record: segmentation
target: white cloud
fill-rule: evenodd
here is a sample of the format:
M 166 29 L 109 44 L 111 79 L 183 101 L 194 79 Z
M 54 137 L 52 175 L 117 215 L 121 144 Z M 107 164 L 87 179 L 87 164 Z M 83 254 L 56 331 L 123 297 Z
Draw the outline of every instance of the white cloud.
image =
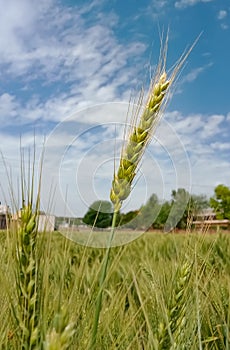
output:
M 182 145 L 188 156 L 191 172 L 191 178 L 190 183 L 188 176 L 181 180 L 185 188 L 190 186 L 191 193 L 205 193 L 208 195 L 212 195 L 215 186 L 219 183 L 229 184 L 229 168 L 230 170 L 229 154 L 230 144 L 226 141 L 214 141 L 226 130 L 226 124 L 224 124 L 227 118 L 223 115 L 204 115 L 200 114 L 194 115 L 184 115 L 177 111 L 178 112 L 167 113 L 166 118 L 180 141 L 180 143 L 176 142 L 172 132 L 167 131 L 163 126 L 157 130 L 157 135 L 161 133 L 161 137 L 167 149 L 174 154 L 179 145 L 182 153 L 178 159 L 180 159 L 183 152 Z M 182 176 L 184 172 L 183 166 L 181 172 Z M 172 181 L 169 186 L 172 190 Z
M 185 82 L 192 82 L 196 80 L 198 76 L 204 72 L 204 71 L 212 66 L 212 65 L 211 61 L 210 63 L 204 66 L 195 68 L 190 71 L 183 79 L 182 77 L 182 80 L 180 84 L 184 83 Z
M 50 188 L 55 188 L 54 200 L 56 213 L 60 214 L 64 212 L 66 187 L 68 187 L 68 204 L 71 215 L 84 215 L 89 205 L 98 198 L 108 199 L 112 179 L 114 159 L 115 133 L 116 131 L 117 165 L 119 157 L 119 152 L 123 135 L 123 123 L 126 117 L 127 104 L 115 103 L 90 107 L 77 113 L 64 122 L 59 123 L 55 129 L 47 137 L 43 179 L 42 204 L 43 208 L 47 208 Z M 226 156 L 230 148 L 229 142 L 215 141 L 224 127 L 223 123 L 227 118 L 223 115 L 184 115 L 177 110 L 166 114 L 156 132 L 155 139 L 147 151 L 141 168 L 143 175 L 138 182 L 133 195 L 124 207 L 125 211 L 137 208 L 154 192 L 158 194 L 159 198 L 169 198 L 172 188 L 183 187 L 196 193 L 203 193 L 212 194 L 217 182 L 228 183 L 230 164 Z M 1 134 L 1 148 L 8 162 L 19 176 L 19 137 Z M 22 141 L 24 146 L 33 147 L 33 134 L 25 133 Z M 39 133 L 36 142 L 38 156 L 43 142 L 43 135 Z M 99 121 L 103 121 L 103 125 L 98 126 Z M 114 123 L 120 121 L 116 127 Z
M 152 0 L 152 3 L 155 9 L 159 10 L 163 8 L 168 4 L 167 0 Z
M 211 115 L 213 116 L 208 116 L 208 117 L 201 133 L 201 137 L 204 138 L 209 138 L 220 133 L 222 129 L 221 128 L 221 124 L 225 119 L 226 118 L 222 115 Z
M 230 143 L 228 142 L 224 143 L 223 141 L 223 143 L 219 142 L 213 142 L 215 143 L 211 143 L 211 146 L 213 149 L 221 151 L 230 150 Z
M 44 130 L 47 134 L 56 125 L 47 137 L 47 157 L 44 164 L 43 200 L 44 206 L 51 186 L 56 186 L 55 203 L 59 213 L 63 212 L 66 186 L 68 185 L 68 203 L 78 216 L 84 214 L 89 203 L 98 197 L 108 198 L 113 170 L 113 159 L 116 129 L 117 147 L 123 134 L 122 124 L 126 121 L 127 104 L 130 88 L 137 85 L 139 65 L 138 59 L 146 47 L 138 42 L 119 44 L 113 30 L 113 25 L 118 19 L 112 13 L 102 20 L 99 8 L 94 19 L 89 23 L 83 13 L 87 14 L 89 7 L 97 6 L 97 1 L 80 8 L 62 8 L 56 1 L 14 0 L 0 1 L 0 7 L 5 9 L 6 15 L 0 11 L 0 29 L 4 35 L 0 39 L 0 58 L 1 78 L 13 85 L 15 80 L 24 86 L 24 92 L 11 89 L 0 94 L 0 120 L 7 129 L 1 131 L 1 150 L 15 173 L 15 182 L 19 177 L 19 134 L 23 131 L 23 146 L 33 147 L 33 134 L 26 126 L 42 125 L 36 131 L 36 146 L 39 154 L 43 140 Z M 197 191 L 206 189 L 197 186 L 209 186 L 211 192 L 216 180 L 225 183 L 229 177 L 229 162 L 220 158 L 229 151 L 229 142 L 216 141 L 225 126 L 225 120 L 230 121 L 230 116 L 193 114 L 184 115 L 177 110 L 166 115 L 166 122 L 162 122 L 156 134 L 157 141 L 151 145 L 148 154 L 143 163 L 144 178 L 135 187 L 137 201 L 134 195 L 126 208 L 135 209 L 146 200 L 146 194 L 157 192 L 160 197 L 178 186 L 188 187 L 194 185 Z M 183 80 L 189 82 L 194 81 L 208 66 L 195 68 Z M 177 1 L 177 7 L 193 6 L 200 1 Z M 163 9 L 167 1 L 153 1 L 158 8 Z M 82 164 L 80 180 L 76 177 L 78 164 Z M 93 133 L 87 130 L 99 124 L 103 125 Z M 33 90 L 32 80 L 38 85 L 38 90 Z M 189 177 L 189 163 L 191 163 L 191 181 Z M 81 197 L 76 189 L 80 185 Z M 146 193 L 145 178 L 149 187 Z M 115 127 L 114 123 L 120 124 Z
M 229 169 L 230 165 L 229 161 L 222 160 L 220 156 L 220 152 L 217 151 L 210 156 L 200 154 L 200 156 L 195 158 L 196 159 L 191 159 L 192 171 L 192 193 L 204 193 L 208 195 L 208 196 L 212 196 L 214 192 L 214 188 L 221 183 L 228 185 L 229 183 Z
M 220 25 L 223 30 L 227 30 L 229 28 L 228 24 L 224 23 L 223 20 L 226 19 L 226 18 L 228 14 L 229 13 L 225 10 L 220 10 L 218 13 L 217 18 L 220 22 L 221 21 Z
M 214 147 L 210 147 L 210 144 L 215 143 L 214 141 L 221 135 L 223 136 L 226 129 L 226 123 L 225 125 L 226 117 L 223 115 L 204 115 L 200 114 L 190 115 L 185 116 L 179 112 L 173 112 L 165 114 L 166 119 L 170 124 L 177 134 L 187 153 L 188 152 L 191 159 L 195 159 L 201 157 L 207 159 L 210 157 L 214 157 L 218 149 Z M 170 146 L 172 150 L 173 147 L 177 148 L 171 132 L 167 132 L 161 128 L 156 133 L 162 133 L 161 139 L 164 139 L 164 135 L 168 135 L 165 141 L 168 147 Z M 223 152 L 225 147 L 227 147 L 223 145 Z
M 180 0 L 175 2 L 175 7 L 178 8 L 185 8 L 190 6 L 194 6 L 196 4 L 201 2 L 206 3 L 213 1 L 214 0 Z
M 31 79 L 35 78 L 42 79 L 47 83 L 65 78 L 65 82 L 77 81 L 84 79 L 86 85 L 96 75 L 101 71 L 101 79 L 100 83 L 103 84 L 105 79 L 112 79 L 114 74 L 119 71 L 127 64 L 127 60 L 132 57 L 135 61 L 136 53 L 142 52 L 145 48 L 143 44 L 139 43 L 130 43 L 124 47 L 118 43 L 113 32 L 113 26 L 116 21 L 114 14 L 108 14 L 106 18 L 100 18 L 100 9 L 98 9 L 97 16 L 90 23 L 80 15 L 90 10 L 89 6 L 72 8 L 62 7 L 55 0 L 46 2 L 45 0 L 40 2 L 25 0 L 21 2 L 14 0 L 9 1 L 3 5 L 3 1 L 1 0 L 0 5 L 5 10 L 0 12 L 0 29 L 2 34 L 0 41 L 0 66 L 5 67 L 4 72 L 10 74 L 15 77 L 20 75 L 27 79 Z
M 20 3 L 16 0 L 9 0 L 4 6 L 4 11 L 0 11 L 0 29 L 4 34 L 0 43 L 0 64 L 2 80 L 14 82 L 15 78 L 20 84 L 24 83 L 23 90 L 31 93 L 29 99 L 26 103 L 15 94 L 6 92 L 1 95 L 0 119 L 7 118 L 5 125 L 15 124 L 20 117 L 20 126 L 29 122 L 39 120 L 59 121 L 77 110 L 100 103 L 120 100 L 129 98 L 126 91 L 130 91 L 131 86 L 135 86 L 137 82 L 138 67 L 142 68 L 138 63 L 139 58 L 145 49 L 145 45 L 138 42 L 133 42 L 123 45 L 118 43 L 113 30 L 113 26 L 116 21 L 116 16 L 111 13 L 102 19 L 98 9 L 96 18 L 89 22 L 81 16 L 98 4 L 98 0 L 79 8 L 63 8 L 54 0 L 40 2 L 24 0 Z M 44 87 L 51 85 L 55 82 L 59 84 L 56 93 L 42 97 L 41 93 Z M 36 83 L 34 92 L 30 91 L 33 79 Z M 3 1 L 0 0 L 0 7 L 3 7 Z M 123 93 L 119 92 L 121 85 Z M 128 63 L 132 59 L 132 66 Z M 128 85 L 128 90 L 124 89 Z
M 19 2 L 12 0 L 5 2 L 1 0 L 0 5 L 1 10 L 0 15 L 0 29 L 1 33 L 0 44 L 0 50 L 1 54 L 0 59 L 0 63 L 11 64 L 16 64 L 18 69 L 23 70 L 29 62 L 23 59 L 24 55 L 29 53 L 31 49 L 33 50 L 34 45 L 38 39 L 38 33 L 36 33 L 39 24 L 38 21 L 41 20 L 44 13 L 50 6 L 50 1 L 47 2 L 43 0 L 38 3 L 34 1 L 23 0 Z
M 90 125 L 96 123 L 100 124 L 112 122 L 122 122 L 126 120 L 126 116 L 129 106 L 128 99 L 123 101 L 119 100 L 116 95 L 115 86 L 110 86 L 105 90 L 99 88 L 97 92 L 97 84 L 95 87 L 95 93 L 92 86 L 91 89 L 92 95 L 85 92 L 85 96 L 78 96 L 77 92 L 69 96 L 68 94 L 62 93 L 43 102 L 35 98 L 23 103 L 13 95 L 6 94 L 0 95 L 0 120 L 4 125 L 4 127 L 14 126 L 17 124 L 19 134 L 22 130 L 26 131 L 24 127 L 27 123 L 31 124 L 38 122 L 56 122 L 54 123 L 64 122 L 69 119 L 75 122 L 83 122 Z
M 223 23 L 221 23 L 221 27 L 223 30 L 227 30 L 229 27 L 227 24 Z
M 202 129 L 204 125 L 204 119 L 201 114 L 200 116 L 199 114 L 193 115 L 184 116 L 179 111 L 175 112 L 166 113 L 166 117 L 172 125 L 175 125 L 175 128 L 178 133 L 182 135 L 192 134 Z
M 10 124 L 12 121 L 13 120 L 18 117 L 18 107 L 19 105 L 17 101 L 16 100 L 15 96 L 11 95 L 7 93 L 3 93 L 5 94 L 0 95 L 0 119 L 1 125 L 5 125 Z
M 225 18 L 226 18 L 227 14 L 227 11 L 225 10 L 220 10 L 217 17 L 219 19 L 217 20 L 221 20 Z
M 193 82 L 200 74 L 201 73 L 205 70 L 204 69 L 203 67 L 199 67 L 194 69 L 183 78 L 183 82 Z
M 189 149 L 193 147 L 193 143 L 190 138 L 194 136 L 199 139 L 200 143 L 199 144 L 203 142 L 203 140 L 207 140 L 217 135 L 224 130 L 224 125 L 221 124 L 226 120 L 225 115 L 210 115 L 194 114 L 185 116 L 179 112 L 174 112 L 172 113 L 167 113 L 166 117 L 178 133 L 185 144 Z

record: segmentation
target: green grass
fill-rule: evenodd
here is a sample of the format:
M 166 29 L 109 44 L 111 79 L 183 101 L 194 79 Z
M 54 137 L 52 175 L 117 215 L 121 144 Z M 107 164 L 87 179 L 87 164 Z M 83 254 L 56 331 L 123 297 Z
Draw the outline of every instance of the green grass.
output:
M 98 331 L 96 349 L 230 349 L 229 297 L 230 283 L 230 235 L 162 234 L 147 233 L 130 244 L 111 249 L 111 264 L 108 271 Z M 98 285 L 98 276 L 104 254 L 104 249 L 86 248 L 66 239 L 58 233 L 39 235 L 38 240 L 45 239 L 43 253 L 40 264 L 43 265 L 43 287 L 42 296 L 43 304 L 40 322 L 44 336 L 44 350 L 49 339 L 58 338 L 59 344 L 52 349 L 90 349 L 90 342 Z M 16 285 L 14 274 L 14 258 L 12 253 L 13 243 L 3 230 L 0 234 L 0 252 L 1 256 L 0 275 L 0 349 L 20 349 L 15 323 L 11 313 L 9 298 L 14 298 Z M 70 328 L 74 329 L 68 347 L 60 346 L 60 340 Z

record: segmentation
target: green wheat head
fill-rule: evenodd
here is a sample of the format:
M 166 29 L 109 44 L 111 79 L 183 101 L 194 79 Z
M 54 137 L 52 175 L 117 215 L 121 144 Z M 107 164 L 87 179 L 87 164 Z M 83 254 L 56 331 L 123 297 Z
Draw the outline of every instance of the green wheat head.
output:
M 189 281 L 191 276 L 192 266 L 189 262 L 185 262 L 178 267 L 175 282 L 175 286 L 173 291 L 172 289 L 172 296 L 169 304 L 167 310 L 167 322 L 161 323 L 160 322 L 158 332 L 159 350 L 169 349 L 186 349 L 182 346 L 184 335 L 184 330 L 187 322 L 186 315 L 187 302 L 186 297 Z
M 16 281 L 18 297 L 18 309 L 19 326 L 21 330 L 21 338 L 23 349 L 34 349 L 36 348 L 39 335 L 38 304 L 37 281 L 37 265 L 36 258 L 37 218 L 37 213 L 33 212 L 31 204 L 23 207 L 21 211 L 20 225 L 17 231 L 18 238 L 17 243 L 16 259 L 17 263 Z
M 123 200 L 127 199 L 132 189 L 132 184 L 138 170 L 139 165 L 146 148 L 151 141 L 155 130 L 158 123 L 163 114 L 165 108 L 168 101 L 170 89 L 193 46 L 183 55 L 182 55 L 171 74 L 166 74 L 167 39 L 166 43 L 162 50 L 156 72 L 151 82 L 147 100 L 143 112 L 140 114 L 140 106 L 138 106 L 137 111 L 132 117 L 131 126 L 126 144 L 123 148 L 121 153 L 119 165 L 117 173 L 114 173 L 110 195 L 110 198 L 114 206 L 114 211 L 117 212 L 121 208 Z
M 41 288 L 42 272 L 40 268 L 39 252 L 41 247 L 38 244 L 38 220 L 40 200 L 41 176 L 41 168 L 39 173 L 37 193 L 36 196 L 34 195 L 35 189 L 35 147 L 32 163 L 31 162 L 29 153 L 28 165 L 28 169 L 25 169 L 25 160 L 23 151 L 21 148 L 21 194 L 22 206 L 20 211 L 16 203 L 12 189 L 12 203 L 14 204 L 16 212 L 12 221 L 12 227 L 10 228 L 13 234 L 15 242 L 13 255 L 15 260 L 14 269 L 16 287 L 15 300 L 11 301 L 12 314 L 13 318 L 16 323 L 16 332 L 21 348 L 27 350 L 40 349 L 42 340 L 41 329 L 40 311 L 41 305 Z
M 74 323 L 69 323 L 69 317 L 66 309 L 65 308 L 61 308 L 60 312 L 56 314 L 54 319 L 53 326 L 52 330 L 46 335 L 46 338 L 44 344 L 44 350 L 68 350 L 75 332 L 75 327 Z
M 133 126 L 133 130 L 128 140 L 127 146 L 123 151 L 120 160 L 118 171 L 116 175 L 114 175 L 110 197 L 114 205 L 115 211 L 119 210 L 122 204 L 122 201 L 128 197 L 131 191 L 131 186 L 136 173 L 137 168 L 146 147 L 151 138 L 154 125 L 159 115 L 161 107 L 170 85 L 170 80 L 167 80 L 167 76 L 165 72 L 163 72 L 155 86 L 153 88 L 147 104 L 138 124 Z

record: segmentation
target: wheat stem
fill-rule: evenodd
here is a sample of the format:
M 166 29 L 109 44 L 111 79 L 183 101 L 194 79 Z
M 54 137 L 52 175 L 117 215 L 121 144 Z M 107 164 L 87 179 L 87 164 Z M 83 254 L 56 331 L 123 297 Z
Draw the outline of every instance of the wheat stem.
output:
M 169 78 L 168 78 L 165 70 L 167 51 L 167 37 L 166 40 L 166 44 L 162 46 L 160 58 L 155 77 L 151 82 L 148 98 L 145 108 L 139 119 L 138 119 L 141 103 L 133 114 L 132 126 L 126 147 L 123 147 L 121 154 L 120 161 L 117 173 L 114 172 L 110 197 L 114 207 L 113 221 L 109 240 L 109 244 L 107 248 L 105 258 L 102 265 L 99 285 L 99 289 L 96 302 L 96 308 L 92 333 L 91 344 L 90 349 L 95 349 L 98 326 L 101 309 L 104 284 L 106 278 L 109 261 L 111 246 L 115 231 L 117 214 L 121 207 L 124 200 L 127 199 L 131 191 L 132 184 L 136 174 L 138 166 L 139 165 L 145 150 L 152 138 L 153 133 L 167 103 L 169 90 L 177 74 L 192 48 L 183 56 L 181 58 Z M 143 91 L 140 96 L 140 101 L 142 101 Z
M 114 237 L 117 215 L 117 211 L 114 211 L 111 229 L 110 233 L 107 247 L 106 252 L 101 269 L 99 283 L 99 288 L 96 301 L 96 306 L 94 320 L 91 339 L 90 350 L 94 350 L 96 347 L 96 340 L 97 334 L 100 315 L 102 304 L 102 298 L 103 294 L 104 284 L 106 278 L 108 267 L 111 248 L 111 245 Z

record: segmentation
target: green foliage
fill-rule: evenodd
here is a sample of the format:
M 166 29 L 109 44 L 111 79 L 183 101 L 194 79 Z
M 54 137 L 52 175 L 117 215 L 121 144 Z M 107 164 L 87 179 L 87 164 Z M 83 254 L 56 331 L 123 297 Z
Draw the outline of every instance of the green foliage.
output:
M 203 209 L 208 207 L 208 201 L 205 195 L 197 195 L 189 194 L 189 192 L 182 188 L 179 188 L 177 191 L 175 190 L 172 191 L 172 197 L 171 208 L 169 216 L 165 225 L 166 230 L 170 230 L 172 228 L 186 229 L 188 224 L 189 219 L 195 217 L 199 211 Z
M 122 226 L 134 229 L 163 229 L 166 224 L 168 229 L 176 227 L 182 229 L 186 229 L 188 219 L 196 216 L 199 211 L 210 206 L 205 195 L 191 195 L 184 189 L 179 188 L 177 191 L 172 191 L 172 200 L 161 203 L 156 194 L 152 194 L 146 203 L 146 204 L 137 210 L 131 211 L 125 214 L 118 211 L 117 214 L 116 226 Z M 102 201 L 97 201 L 91 205 L 90 209 L 83 218 L 83 222 L 89 225 L 103 228 L 111 225 L 111 219 L 112 208 L 110 202 Z
M 146 204 L 139 209 L 139 214 L 137 218 L 133 220 L 132 224 L 134 228 L 150 229 L 148 228 L 157 229 L 161 229 L 166 228 L 166 230 L 170 230 L 173 228 L 186 229 L 188 220 L 196 216 L 198 212 L 205 208 L 207 208 L 209 204 L 206 196 L 202 195 L 190 195 L 184 188 L 179 188 L 177 191 L 175 190 L 172 191 L 172 200 L 161 203 L 158 198 L 156 194 L 151 195 L 149 199 Z
M 103 200 L 99 201 L 95 201 L 90 207 L 83 219 L 83 222 L 88 225 L 93 226 L 100 228 L 106 228 L 112 225 L 112 219 L 113 211 L 111 202 L 107 201 L 101 201 Z
M 162 229 L 164 226 L 168 218 L 171 208 L 171 204 L 167 201 L 161 205 L 159 213 L 156 219 L 153 223 L 152 227 L 158 229 Z
M 220 184 L 215 189 L 215 195 L 210 200 L 210 205 L 215 211 L 218 219 L 229 219 L 230 221 L 230 188 L 224 185 Z
M 145 206 L 142 208 L 141 212 L 140 221 L 142 225 L 142 226 L 147 228 L 151 227 L 153 223 L 156 219 L 159 213 L 160 209 L 160 205 L 159 200 L 156 194 L 152 194 L 148 200 Z
M 145 205 L 142 206 L 139 210 L 139 214 L 136 219 L 133 223 L 134 224 L 136 228 L 147 229 L 149 229 L 159 214 L 160 206 L 158 198 L 156 194 L 152 194 Z
M 128 213 L 124 214 L 120 214 L 119 222 L 119 226 L 124 226 L 128 228 L 131 228 L 135 229 L 136 227 L 136 222 L 135 218 L 136 218 L 139 212 L 140 211 L 136 210 L 134 211 L 129 211 Z
M 181 188 L 180 187 L 177 191 L 175 190 L 172 191 L 172 197 L 171 210 L 168 218 L 166 224 L 166 229 L 169 230 L 173 228 L 177 227 L 181 229 L 185 229 L 187 225 L 188 212 L 187 211 L 190 195 L 185 189 Z
M 208 208 L 209 206 L 209 202 L 206 196 L 204 195 L 197 195 L 191 194 L 190 197 L 188 205 L 188 211 L 191 216 L 194 217 L 200 212 L 204 209 Z

